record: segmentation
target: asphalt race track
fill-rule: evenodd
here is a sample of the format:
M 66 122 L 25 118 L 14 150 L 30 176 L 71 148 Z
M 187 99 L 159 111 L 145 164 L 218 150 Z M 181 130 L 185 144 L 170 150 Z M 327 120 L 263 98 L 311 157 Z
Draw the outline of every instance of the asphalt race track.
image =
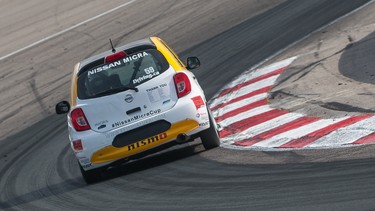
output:
M 77 163 L 69 147 L 67 130 L 64 116 L 48 115 L 39 122 L 0 142 L 0 209 L 19 210 L 193 210 L 201 209 L 214 210 L 367 210 L 375 209 L 375 159 L 371 158 L 328 162 L 294 162 L 298 158 L 294 152 L 283 153 L 271 152 L 266 154 L 276 159 L 280 156 L 291 156 L 290 163 L 278 164 L 230 164 L 213 160 L 225 152 L 227 157 L 238 152 L 224 149 L 215 149 L 205 152 L 199 142 L 181 146 L 107 171 L 102 182 L 87 186 L 81 177 Z M 232 20 L 237 24 L 210 37 L 195 37 L 200 42 L 185 40 L 180 46 L 171 40 L 165 39 L 182 54 L 183 59 L 190 54 L 201 58 L 202 68 L 195 73 L 210 99 L 221 87 L 243 72 L 311 33 L 368 2 L 367 0 L 295 0 L 282 3 L 259 15 L 246 19 L 246 13 L 242 13 L 244 20 Z M 43 56 L 53 63 L 62 60 L 70 65 L 65 67 L 70 69 L 64 74 L 64 88 L 68 87 L 68 74 L 72 66 L 71 60 L 85 56 L 90 56 L 92 53 L 79 54 L 79 48 L 75 47 L 69 56 L 54 55 L 50 48 L 56 46 L 72 47 L 68 43 L 77 36 L 83 36 L 79 28 L 77 33 L 68 32 L 54 39 L 55 43 L 48 42 L 31 48 L 18 54 L 16 58 L 1 62 L 2 67 L 8 67 L 18 59 L 43 52 Z M 95 25 L 107 23 L 114 20 L 109 17 L 103 17 L 85 25 L 95 34 Z M 239 153 L 243 156 L 253 157 L 258 155 L 250 151 Z M 121 30 L 112 34 L 121 44 Z M 67 96 L 68 90 L 55 89 L 63 96 Z M 134 30 L 152 26 L 148 21 Z M 98 35 L 91 44 L 97 42 L 95 39 L 108 39 L 103 35 Z M 105 40 L 102 46 L 91 48 L 100 50 L 105 48 Z M 116 15 L 116 20 L 121 23 L 121 15 Z M 57 102 L 59 98 L 55 96 L 53 100 Z M 210 154 L 211 160 L 204 154 Z M 42 108 L 43 102 L 38 102 Z M 168 9 L 173 8 L 171 4 Z

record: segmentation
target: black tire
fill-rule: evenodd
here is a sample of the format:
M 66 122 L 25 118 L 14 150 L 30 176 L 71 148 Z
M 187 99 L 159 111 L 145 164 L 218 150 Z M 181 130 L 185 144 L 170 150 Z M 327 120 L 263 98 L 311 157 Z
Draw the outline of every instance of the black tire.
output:
M 81 166 L 79 163 L 79 167 L 84 180 L 87 184 L 90 184 L 95 183 L 101 181 L 101 175 L 103 171 L 103 169 L 101 168 L 89 170 L 85 171 Z
M 199 136 L 200 136 L 202 143 L 205 149 L 208 150 L 220 146 L 220 140 L 216 125 L 216 123 L 212 115 L 210 110 L 208 109 L 209 120 L 210 126 L 207 130 L 202 131 Z

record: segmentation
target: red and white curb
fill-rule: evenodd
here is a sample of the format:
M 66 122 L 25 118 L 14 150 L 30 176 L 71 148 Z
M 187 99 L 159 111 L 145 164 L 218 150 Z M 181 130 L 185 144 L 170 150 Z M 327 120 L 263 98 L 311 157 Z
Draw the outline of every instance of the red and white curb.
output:
M 333 119 L 324 119 L 306 116 L 302 114 L 290 112 L 281 109 L 273 108 L 268 104 L 267 95 L 281 73 L 297 58 L 295 57 L 252 71 L 246 72 L 232 82 L 227 85 L 211 100 L 209 104 L 213 114 L 219 126 L 219 132 L 221 139 L 221 147 L 236 149 L 267 150 L 285 150 L 315 148 L 331 148 L 344 147 L 375 142 L 375 115 L 371 114 L 367 114 L 356 116 L 350 116 Z

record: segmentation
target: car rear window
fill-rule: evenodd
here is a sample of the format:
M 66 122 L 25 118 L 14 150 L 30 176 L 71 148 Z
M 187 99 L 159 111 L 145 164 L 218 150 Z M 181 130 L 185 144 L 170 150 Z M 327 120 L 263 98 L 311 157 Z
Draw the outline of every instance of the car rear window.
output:
M 112 62 L 97 66 L 81 73 L 78 77 L 78 97 L 81 99 L 89 99 L 103 96 L 126 90 L 127 87 L 135 87 L 152 79 L 161 74 L 169 68 L 169 64 L 161 53 L 154 49 L 150 49 L 131 54 Z

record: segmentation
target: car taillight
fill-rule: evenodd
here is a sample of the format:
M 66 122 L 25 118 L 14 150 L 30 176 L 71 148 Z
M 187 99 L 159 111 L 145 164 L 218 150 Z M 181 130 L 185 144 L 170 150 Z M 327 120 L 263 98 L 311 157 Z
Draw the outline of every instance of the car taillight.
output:
M 109 55 L 106 57 L 105 58 L 105 63 L 108 63 L 113 62 L 122 58 L 128 55 L 123 51 L 118 51 L 120 52 L 117 52 L 113 54 Z
M 185 73 L 184 73 L 181 72 L 174 75 L 174 80 L 177 93 L 178 97 L 179 98 L 180 98 L 190 93 L 191 91 L 191 86 L 190 81 L 188 77 Z
M 80 108 L 75 108 L 71 113 L 71 120 L 74 128 L 78 131 L 83 131 L 91 129 L 91 128 L 86 118 L 82 109 Z

